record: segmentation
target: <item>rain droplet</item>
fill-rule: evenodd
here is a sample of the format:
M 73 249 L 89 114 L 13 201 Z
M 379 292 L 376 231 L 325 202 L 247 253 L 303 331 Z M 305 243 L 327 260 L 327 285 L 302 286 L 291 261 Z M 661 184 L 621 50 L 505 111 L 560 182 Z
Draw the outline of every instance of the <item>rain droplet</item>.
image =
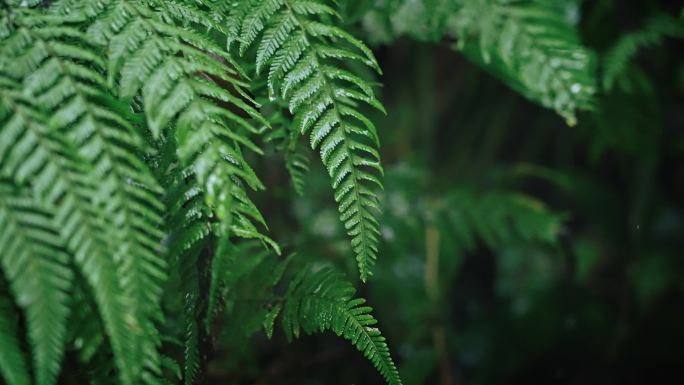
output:
M 582 86 L 580 84 L 576 83 L 572 85 L 570 91 L 574 94 L 576 94 L 580 92 L 582 88 Z

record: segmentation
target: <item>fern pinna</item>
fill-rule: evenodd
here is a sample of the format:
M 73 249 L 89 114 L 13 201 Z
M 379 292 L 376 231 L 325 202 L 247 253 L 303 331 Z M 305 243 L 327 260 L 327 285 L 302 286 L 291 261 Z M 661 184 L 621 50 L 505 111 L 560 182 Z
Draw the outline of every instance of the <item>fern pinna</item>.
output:
M 286 334 L 330 330 L 351 341 L 392 385 L 401 382 L 385 342 L 362 300 L 353 299 L 354 288 L 330 268 L 312 271 L 279 256 L 280 246 L 266 234 L 267 222 L 250 196 L 252 191 L 266 189 L 248 161 L 264 152 L 262 136 L 275 121 L 254 100 L 279 100 L 288 105 L 284 117 L 288 145 L 278 147 L 300 193 L 308 166 L 298 144 L 299 135 L 310 133 L 311 148 L 318 149 L 330 176 L 342 223 L 348 231 L 362 281 L 371 275 L 378 248 L 378 204 L 374 191 L 382 187 L 378 134 L 366 111 L 366 105 L 382 110 L 368 79 L 347 68 L 359 64 L 380 72 L 371 50 L 337 25 L 340 16 L 333 7 L 314 1 L 143 1 L 107 0 L 1 1 L 0 46 L 0 245 L 0 376 L 8 385 L 51 384 L 58 382 L 65 357 L 74 353 L 91 383 L 152 384 L 201 381 L 218 313 L 234 314 L 235 283 L 258 271 L 261 294 L 270 295 L 251 319 L 272 335 L 272 325 L 281 310 Z M 292 280 L 285 295 L 276 295 L 274 288 L 282 280 Z M 166 297 L 178 292 L 180 303 Z M 180 331 L 173 327 L 177 318 L 183 325 Z M 180 343 L 181 355 L 171 354 Z M 256 87 L 264 78 L 267 88 Z

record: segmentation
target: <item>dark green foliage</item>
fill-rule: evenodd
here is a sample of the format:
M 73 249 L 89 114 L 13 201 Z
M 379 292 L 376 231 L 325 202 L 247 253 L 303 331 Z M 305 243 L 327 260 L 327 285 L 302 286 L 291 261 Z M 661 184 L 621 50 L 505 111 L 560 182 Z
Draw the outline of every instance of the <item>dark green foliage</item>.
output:
M 343 280 L 339 273 L 329 267 L 323 267 L 312 270 L 304 270 L 291 281 L 285 296 L 282 319 L 283 327 L 288 338 L 298 337 L 301 330 L 308 334 L 329 330 L 348 340 L 372 362 L 389 384 L 401 384 L 398 372 L 392 360 L 384 338 L 376 326 L 377 321 L 370 313 L 373 309 L 365 305 L 365 300 L 361 298 L 354 298 L 355 290 L 351 284 Z
M 32 193 L 54 206 L 55 223 L 60 224 L 61 246 L 70 252 L 93 288 L 121 370 L 121 378 L 125 383 L 132 382 L 142 368 L 136 355 L 145 349 L 154 356 L 156 348 L 154 327 L 151 323 L 154 315 L 148 313 L 149 301 L 158 302 L 161 294 L 156 280 L 163 277 L 163 264 L 156 250 L 162 235 L 155 227 L 159 220 L 156 183 L 142 161 L 129 151 L 142 142 L 126 119 L 115 112 L 122 108 L 106 89 L 100 60 L 86 35 L 58 18 L 18 14 L 13 14 L 14 32 L 5 37 L 1 50 L 3 75 L 9 85 L 4 100 L 7 123 L 3 125 L 3 144 L 25 143 L 2 151 L 3 171 L 20 183 L 30 183 Z M 57 370 L 59 353 L 50 374 L 45 381 L 51 383 Z M 122 262 L 114 267 L 114 260 Z
M 625 73 L 630 61 L 637 53 L 640 49 L 659 44 L 663 38 L 668 37 L 684 38 L 684 22 L 666 15 L 661 14 L 652 18 L 640 29 L 624 35 L 605 53 L 603 60 L 603 66 L 602 85 L 606 91 L 611 91 L 616 81 L 624 78 Z
M 439 0 L 422 2 L 401 0 L 378 2 L 384 5 L 365 16 L 373 28 L 385 25 L 380 31 L 370 29 L 371 36 L 381 36 L 381 42 L 393 39 L 398 35 L 407 34 L 420 40 L 437 41 L 448 37 L 456 40 L 454 47 L 464 53 L 468 58 L 500 78 L 517 91 L 532 100 L 559 113 L 571 126 L 576 123 L 576 110 L 591 108 L 596 90 L 594 73 L 593 54 L 580 44 L 574 25 L 577 5 L 569 1 L 524 0 L 520 1 L 494 0 Z
M 0 297 L 0 344 L 3 350 L 0 356 L 0 374 L 9 384 L 26 385 L 30 384 L 30 377 L 25 359 L 20 345 L 16 313 L 13 305 L 8 298 L 7 288 L 3 287 L 2 297 Z
M 86 364 L 103 357 L 110 345 L 120 383 L 162 383 L 163 371 L 176 370 L 162 358 L 162 328 L 167 317 L 161 303 L 169 274 L 179 275 L 185 331 L 185 383 L 194 383 L 207 357 L 203 350 L 215 317 L 222 305 L 226 274 L 236 262 L 236 238 L 257 239 L 279 252 L 279 246 L 259 230 L 267 224 L 247 192 L 266 188 L 247 162 L 246 151 L 262 154 L 262 147 L 252 140 L 269 124 L 248 92 L 250 79 L 219 41 L 234 38 L 232 30 L 244 28 L 232 18 L 235 11 L 216 2 L 156 1 L 64 1 L 10 3 L 3 8 L 0 49 L 2 96 L 0 107 L 2 184 L 2 268 L 17 304 L 25 314 L 36 382 L 42 385 L 56 382 L 67 341 L 67 318 L 74 303 L 69 300 L 76 269 L 85 279 L 108 338 L 108 345 L 97 344 L 82 358 Z M 335 183 L 365 279 L 375 255 L 377 224 L 368 211 L 374 204 L 361 181 L 380 181 L 358 167 L 379 168 L 378 152 L 355 139 L 344 144 L 343 158 L 331 160 L 344 163 Z M 355 111 L 353 100 L 365 100 L 380 107 L 364 81 L 344 71 L 341 62 L 326 64 L 325 73 L 352 84 L 319 98 L 332 98 L 350 112 L 335 106 L 335 113 L 361 119 L 369 126 L 349 128 L 328 141 L 336 143 L 338 135 L 376 137 L 372 123 Z M 333 49 L 331 38 L 341 36 L 358 46 L 372 61 L 371 52 L 345 31 L 320 23 L 311 25 L 310 33 L 321 38 L 320 52 Z M 300 192 L 307 166 L 294 141 L 283 153 Z M 19 364 L 2 367 L 9 385 L 26 383 L 26 371 Z M 310 3 L 292 8 L 299 15 L 334 11 L 326 6 Z M 19 349 L 7 334 L 8 360 L 21 360 Z M 354 151 L 369 151 L 374 160 L 362 161 Z M 257 63 L 261 67 L 269 58 L 260 54 Z M 79 345 L 89 338 L 77 333 Z M 98 371 L 109 376 L 111 369 Z M 355 177 L 343 179 L 351 171 Z
M 630 257 L 622 274 L 634 276 L 636 305 L 644 308 L 678 284 L 672 234 L 682 228 L 677 203 L 664 196 L 662 207 L 648 197 L 659 177 L 660 151 L 677 160 L 684 147 L 659 125 L 678 121 L 676 116 L 661 116 L 659 102 L 679 95 L 676 61 L 661 50 L 671 39 L 684 37 L 681 20 L 653 6 L 653 16 L 640 21 L 641 28 L 625 34 L 619 28 L 605 35 L 594 32 L 610 6 L 570 0 L 396 0 L 374 1 L 274 0 L 0 0 L 0 382 L 9 385 L 97 384 L 310 383 L 365 383 L 383 379 L 390 384 L 403 383 L 384 336 L 401 346 L 399 365 L 406 383 L 457 383 L 452 376 L 479 370 L 485 357 L 504 372 L 515 370 L 519 357 L 497 361 L 502 344 L 536 354 L 551 324 L 572 323 L 552 310 L 534 333 L 518 330 L 510 334 L 526 336 L 525 345 L 505 334 L 491 336 L 469 357 L 473 320 L 485 313 L 490 324 L 543 313 L 541 291 L 573 288 L 590 280 L 602 253 Z M 481 281 L 491 285 L 491 310 L 478 308 L 465 274 L 479 263 L 489 274 Z M 624 174 L 607 178 L 584 171 L 585 164 L 599 164 L 607 156 Z M 673 79 L 670 94 L 661 94 L 654 67 Z M 497 383 L 496 370 L 483 370 L 474 383 Z M 578 309 L 578 320 L 601 319 L 601 311 Z M 336 335 L 347 342 L 349 353 L 326 343 Z M 515 92 L 510 92 L 474 68 L 481 68 Z M 650 228 L 636 235 L 626 231 L 644 224 Z M 380 62 L 390 80 L 383 89 Z M 460 54 L 475 66 L 449 59 Z M 330 361 L 345 375 L 330 374 Z M 309 160 L 316 151 L 321 164 Z M 352 361 L 351 351 L 366 365 Z
M 382 105 L 375 97 L 370 83 L 342 66 L 340 60 L 355 61 L 379 71 L 377 63 L 372 53 L 364 44 L 342 29 L 324 22 L 329 18 L 337 16 L 335 10 L 326 5 L 311 1 L 270 0 L 266 1 L 245 2 L 231 11 L 231 18 L 239 22 L 239 28 L 235 28 L 233 39 L 239 40 L 241 54 L 252 46 L 256 46 L 256 73 L 268 72 L 267 85 L 269 99 L 281 98 L 286 101 L 290 112 L 294 115 L 294 127 L 302 134 L 310 133 L 311 149 L 319 149 L 321 158 L 331 177 L 335 200 L 339 203 L 340 218 L 351 238 L 361 277 L 364 282 L 372 273 L 372 267 L 377 257 L 378 231 L 377 213 L 379 209 L 375 190 L 383 187 L 379 177 L 382 173 L 378 149 L 379 141 L 375 126 L 359 109 L 359 102 L 383 110 Z M 294 159 L 287 162 L 292 169 Z
M 0 262 L 7 278 L 12 284 L 11 288 L 18 305 L 26 314 L 29 340 L 33 348 L 34 366 L 38 369 L 35 374 L 37 383 L 43 384 L 53 383 L 58 372 L 64 349 L 66 334 L 66 321 L 69 314 L 68 294 L 73 276 L 67 266 L 69 258 L 64 252 L 55 223 L 48 210 L 39 203 L 30 199 L 27 191 L 18 190 L 5 182 L 0 185 L 0 226 L 4 229 L 0 244 L 4 252 Z M 21 364 L 16 369 L 20 370 Z

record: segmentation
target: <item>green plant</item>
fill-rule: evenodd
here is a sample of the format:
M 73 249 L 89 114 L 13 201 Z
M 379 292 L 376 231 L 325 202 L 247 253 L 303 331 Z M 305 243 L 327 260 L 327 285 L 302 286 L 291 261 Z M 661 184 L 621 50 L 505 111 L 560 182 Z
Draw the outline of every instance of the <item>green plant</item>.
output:
M 377 249 L 377 224 L 374 188 L 381 187 L 377 132 L 356 103 L 363 102 L 383 109 L 373 95 L 371 83 L 347 70 L 341 59 L 358 60 L 377 69 L 372 53 L 364 44 L 333 24 L 335 11 L 327 5 L 304 1 L 241 2 L 234 7 L 218 2 L 76 1 L 4 3 L 0 51 L 2 146 L 2 225 L 2 267 L 16 304 L 24 312 L 36 384 L 55 384 L 66 345 L 84 339 L 79 330 L 68 331 L 73 292 L 80 289 L 98 310 L 83 322 L 101 324 L 108 338 L 87 348 L 112 352 L 120 383 L 160 383 L 168 359 L 163 353 L 165 320 L 186 314 L 184 383 L 193 383 L 200 367 L 200 338 L 207 335 L 223 300 L 221 293 L 228 285 L 224 270 L 230 265 L 232 278 L 249 257 L 239 253 L 239 239 L 256 239 L 279 254 L 281 248 L 262 232 L 267 224 L 247 192 L 265 188 L 250 166 L 244 151 L 263 152 L 253 138 L 269 130 L 270 123 L 262 114 L 249 89 L 252 80 L 245 69 L 256 63 L 256 78 L 267 66 L 269 98 L 284 100 L 297 126 L 283 125 L 292 140 L 310 131 L 312 148 L 321 147 L 321 159 L 330 172 L 341 215 L 357 258 L 362 280 L 370 276 Z M 343 301 L 335 311 L 347 318 L 330 324 L 324 307 L 286 301 L 284 320 L 287 332 L 297 334 L 300 317 L 307 332 L 331 328 L 357 346 L 377 367 L 390 384 L 400 382 L 386 346 L 362 303 L 351 299 L 350 286 L 338 277 L 324 281 Z M 14 327 L 12 306 L 3 306 L 3 376 L 11 385 L 27 383 L 29 374 Z M 164 291 L 174 278 L 183 282 L 177 295 L 185 298 L 185 308 L 172 315 L 161 305 Z M 218 42 L 239 40 L 239 55 Z M 83 365 L 97 364 L 98 356 L 85 354 Z M 269 313 L 271 324 L 278 313 Z
M 590 147 L 595 157 L 613 148 L 641 155 L 648 176 L 657 151 L 658 135 L 639 131 L 640 122 L 658 120 L 655 106 L 615 114 L 626 105 L 640 105 L 654 88 L 632 59 L 639 49 L 682 34 L 681 20 L 662 14 L 602 52 L 583 45 L 579 26 L 580 2 L 572 0 L 431 0 L 335 1 L 313 0 L 0 0 L 0 363 L 0 379 L 9 385 L 71 383 L 130 384 L 206 383 L 225 349 L 240 366 L 243 352 L 259 344 L 258 331 L 275 342 L 330 330 L 356 347 L 389 385 L 403 383 L 375 317 L 401 348 L 401 370 L 407 383 L 427 382 L 432 369 L 448 364 L 449 292 L 467 256 L 485 251 L 496 255 L 499 283 L 522 309 L 536 298 L 530 276 L 539 271 L 549 274 L 539 281 L 561 280 L 557 256 L 575 257 L 563 241 L 573 215 L 554 211 L 521 187 L 523 177 L 537 176 L 573 196 L 619 196 L 600 183 L 530 164 L 506 165 L 494 159 L 515 105 L 507 96 L 470 101 L 487 118 L 458 122 L 463 141 L 437 143 L 430 111 L 451 102 L 426 76 L 418 77 L 419 91 L 398 104 L 380 86 L 381 65 L 364 41 L 374 45 L 403 45 L 401 38 L 447 45 L 530 101 L 555 112 L 573 127 L 582 116 L 580 133 L 592 128 Z M 383 147 L 401 165 L 390 168 L 385 182 L 379 137 L 387 141 L 405 140 L 401 151 Z M 643 299 L 666 287 L 642 278 Z M 378 308 L 374 316 L 355 288 L 357 272 L 361 292 Z M 656 276 L 669 265 L 656 260 L 645 264 Z M 543 121 L 530 129 L 530 137 L 549 131 Z M 535 143 L 513 141 L 523 153 Z M 395 88 L 408 87 L 412 81 L 403 79 Z M 415 143 L 420 155 L 404 150 Z M 281 187 L 288 178 L 294 194 Z M 442 383 L 450 383 L 448 372 L 441 372 Z M 317 152 L 321 162 L 311 162 L 311 152 Z M 379 123 L 398 130 L 378 130 Z M 324 188 L 319 173 L 327 174 Z
M 471 60 L 501 79 L 524 96 L 561 114 L 571 126 L 577 122 L 576 113 L 578 109 L 590 109 L 596 92 L 594 72 L 594 54 L 580 43 L 575 26 L 576 22 L 577 5 L 573 1 L 501 0 L 439 0 L 422 2 L 406 0 L 392 0 L 383 2 L 367 15 L 373 36 L 386 37 L 380 42 L 386 42 L 404 34 L 426 41 L 457 40 L 453 46 Z

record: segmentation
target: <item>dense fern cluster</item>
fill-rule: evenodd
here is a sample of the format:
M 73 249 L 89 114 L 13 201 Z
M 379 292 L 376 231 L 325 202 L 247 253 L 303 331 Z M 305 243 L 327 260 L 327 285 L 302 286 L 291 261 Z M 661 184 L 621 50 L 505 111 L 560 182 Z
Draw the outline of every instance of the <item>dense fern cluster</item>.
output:
M 80 355 L 86 367 L 93 364 L 93 352 L 112 353 L 116 368 L 102 369 L 105 377 L 115 374 L 122 384 L 159 383 L 172 365 L 162 351 L 165 318 L 176 316 L 161 306 L 168 277 L 180 275 L 186 325 L 184 383 L 193 383 L 200 367 L 200 349 L 230 285 L 250 261 L 237 239 L 256 239 L 279 253 L 279 246 L 263 233 L 267 223 L 249 196 L 249 191 L 265 188 L 247 161 L 246 152 L 263 153 L 262 147 L 253 140 L 271 126 L 249 90 L 268 67 L 268 90 L 285 102 L 296 124 L 286 128 L 294 142 L 299 133 L 311 132 L 312 147 L 321 149 L 321 158 L 330 172 L 343 221 L 350 234 L 363 280 L 369 276 L 377 251 L 377 204 L 372 191 L 381 186 L 377 133 L 357 103 L 362 102 L 381 108 L 368 81 L 346 69 L 346 62 L 357 60 L 378 68 L 370 50 L 327 17 L 336 13 L 330 6 L 313 2 L 241 2 L 229 6 L 217 1 L 62 1 L 11 2 L 3 8 L 0 42 L 1 203 L 0 222 L 4 230 L 0 242 L 2 269 L 8 288 L 3 285 L 1 374 L 10 385 L 29 383 L 31 371 L 37 384 L 55 384 L 67 345 L 91 351 Z M 287 324 L 306 318 L 308 331 L 332 329 L 358 345 L 391 383 L 400 383 L 384 341 L 376 331 L 369 331 L 368 309 L 353 310 L 342 303 L 350 328 L 326 322 L 329 314 L 319 307 L 286 312 Z M 68 321 L 83 314 L 75 311 L 77 291 L 98 310 L 83 322 L 101 324 L 108 338 L 92 340 L 84 328 L 69 330 Z M 30 365 L 20 342 L 14 305 L 23 311 L 32 361 Z M 301 183 L 307 165 L 285 150 L 285 157 Z M 329 289 L 349 293 L 349 286 L 338 278 Z M 242 67 L 255 60 L 258 74 L 248 74 Z M 227 41 L 240 41 L 239 51 L 223 44 Z
M 402 381 L 371 311 L 339 270 L 328 263 L 292 254 L 268 232 L 268 222 L 255 202 L 255 191 L 271 189 L 254 170 L 260 156 L 273 150 L 289 172 L 295 192 L 302 195 L 310 166 L 307 147 L 317 152 L 331 182 L 332 192 L 362 282 L 371 277 L 380 250 L 383 177 L 379 136 L 372 118 L 386 111 L 376 95 L 374 76 L 382 73 L 372 51 L 356 37 L 342 3 L 313 0 L 54 0 L 0 0 L 0 303 L 0 377 L 9 385 L 54 385 L 61 377 L 64 360 L 73 360 L 92 383 L 150 384 L 202 382 L 218 328 L 243 338 L 263 329 L 270 339 L 278 318 L 287 338 L 329 330 L 352 343 L 391 385 Z M 661 18 L 617 44 L 602 60 L 603 79 L 597 82 L 594 53 L 580 44 L 570 3 L 538 0 L 460 0 L 414 1 L 392 0 L 365 4 L 361 20 L 372 41 L 387 42 L 403 34 L 422 40 L 445 41 L 531 100 L 557 112 L 572 125 L 578 110 L 593 109 L 598 84 L 609 90 L 624 71 L 628 59 L 640 47 L 683 32 L 677 21 Z M 531 198 L 505 191 L 482 194 L 462 187 L 433 204 L 412 206 L 409 217 L 392 211 L 392 193 L 385 194 L 389 224 L 438 226 L 451 234 L 461 250 L 472 249 L 479 238 L 493 250 L 513 242 L 554 243 L 562 218 Z

